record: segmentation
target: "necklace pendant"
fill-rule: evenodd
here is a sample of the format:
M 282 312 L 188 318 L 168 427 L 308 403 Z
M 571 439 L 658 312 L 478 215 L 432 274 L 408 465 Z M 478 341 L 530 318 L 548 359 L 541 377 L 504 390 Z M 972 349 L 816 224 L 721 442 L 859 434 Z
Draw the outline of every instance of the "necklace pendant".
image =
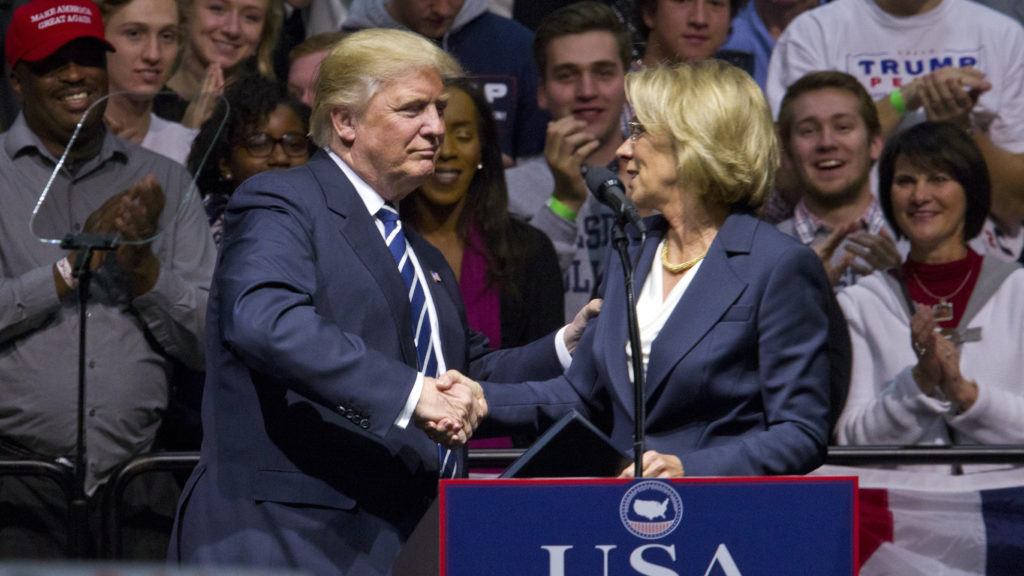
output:
M 953 304 L 944 300 L 941 300 L 932 306 L 934 320 L 937 322 L 941 322 L 952 321 L 954 318 L 954 311 Z

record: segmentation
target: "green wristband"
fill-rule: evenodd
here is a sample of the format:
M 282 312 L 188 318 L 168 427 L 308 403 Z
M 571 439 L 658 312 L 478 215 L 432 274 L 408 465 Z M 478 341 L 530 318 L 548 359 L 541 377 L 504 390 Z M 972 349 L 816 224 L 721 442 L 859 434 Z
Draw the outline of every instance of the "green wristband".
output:
M 906 104 L 901 89 L 898 88 L 889 93 L 889 101 L 892 108 L 901 116 L 905 115 L 907 111 Z
M 548 203 L 549 208 L 558 216 L 563 219 L 570 222 L 575 222 L 577 216 L 577 212 L 573 210 L 556 198 L 552 196 L 549 200 Z

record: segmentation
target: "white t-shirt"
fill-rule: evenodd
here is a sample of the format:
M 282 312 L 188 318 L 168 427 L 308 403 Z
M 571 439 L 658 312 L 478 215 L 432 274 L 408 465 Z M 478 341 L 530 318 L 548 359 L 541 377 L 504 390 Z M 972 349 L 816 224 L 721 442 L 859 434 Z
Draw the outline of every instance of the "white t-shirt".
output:
M 1024 28 L 1017 22 L 1001 13 L 967 0 L 943 0 L 939 6 L 923 14 L 907 17 L 895 17 L 881 10 L 873 0 L 837 0 L 801 14 L 787 28 L 777 43 L 771 58 L 765 92 L 776 116 L 786 88 L 807 73 L 820 70 L 840 70 L 857 77 L 876 101 L 915 77 L 945 66 L 972 66 L 984 72 L 994 87 L 981 97 L 974 111 L 974 119 L 979 126 L 986 127 L 993 143 L 1010 152 L 1024 153 Z M 909 121 L 923 121 L 924 112 L 916 112 Z
M 198 130 L 188 128 L 178 123 L 165 120 L 152 113 L 149 130 L 141 143 L 142 147 L 170 158 L 185 166 L 194 138 L 198 135 Z

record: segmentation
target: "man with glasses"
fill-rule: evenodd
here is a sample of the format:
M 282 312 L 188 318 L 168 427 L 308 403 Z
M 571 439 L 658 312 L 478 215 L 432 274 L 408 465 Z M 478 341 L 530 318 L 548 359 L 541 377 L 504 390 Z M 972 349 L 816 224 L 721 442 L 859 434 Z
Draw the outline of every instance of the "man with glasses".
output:
M 152 449 L 168 399 L 168 386 L 176 366 L 202 367 L 206 299 L 216 253 L 197 197 L 184 199 L 191 180 L 182 165 L 113 136 L 103 125 L 103 102 L 91 110 L 36 216 L 33 207 L 84 114 L 108 92 L 105 59 L 109 46 L 97 6 L 86 0 L 33 0 L 15 11 L 5 34 L 5 56 L 12 72 L 9 79 L 24 108 L 0 142 L 0 322 L 0 454 L 48 460 L 71 459 L 76 447 L 78 312 L 72 268 L 77 256 L 35 236 L 59 237 L 71 231 L 118 235 L 122 240 L 137 240 L 93 258 L 94 282 L 88 309 L 85 493 L 90 497 L 91 512 L 98 517 L 101 487 L 120 463 Z M 0 557 L 58 557 L 64 552 L 67 529 L 63 496 L 52 484 L 29 478 L 5 478 L 0 487 Z M 142 242 L 163 230 L 153 242 Z

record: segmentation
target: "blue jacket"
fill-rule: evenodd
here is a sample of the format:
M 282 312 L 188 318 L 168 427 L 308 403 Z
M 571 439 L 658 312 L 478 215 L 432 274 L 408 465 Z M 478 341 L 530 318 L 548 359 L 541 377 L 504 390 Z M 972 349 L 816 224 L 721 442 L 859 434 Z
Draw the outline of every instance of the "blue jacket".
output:
M 679 456 L 687 476 L 791 474 L 807 473 L 822 463 L 829 438 L 829 321 L 827 312 L 831 291 L 819 260 L 811 250 L 751 216 L 736 213 L 728 217 L 686 291 L 653 344 L 645 381 L 647 449 Z M 633 443 L 633 389 L 627 374 L 625 302 L 621 266 L 616 258 L 608 266 L 602 314 L 586 330 L 567 373 L 551 381 L 516 384 L 484 384 L 491 412 L 483 432 L 500 429 L 533 431 L 542 429 L 573 407 L 607 430 L 617 448 L 629 452 Z M 637 291 L 644 283 L 665 230 L 664 219 L 654 217 L 635 272 Z

